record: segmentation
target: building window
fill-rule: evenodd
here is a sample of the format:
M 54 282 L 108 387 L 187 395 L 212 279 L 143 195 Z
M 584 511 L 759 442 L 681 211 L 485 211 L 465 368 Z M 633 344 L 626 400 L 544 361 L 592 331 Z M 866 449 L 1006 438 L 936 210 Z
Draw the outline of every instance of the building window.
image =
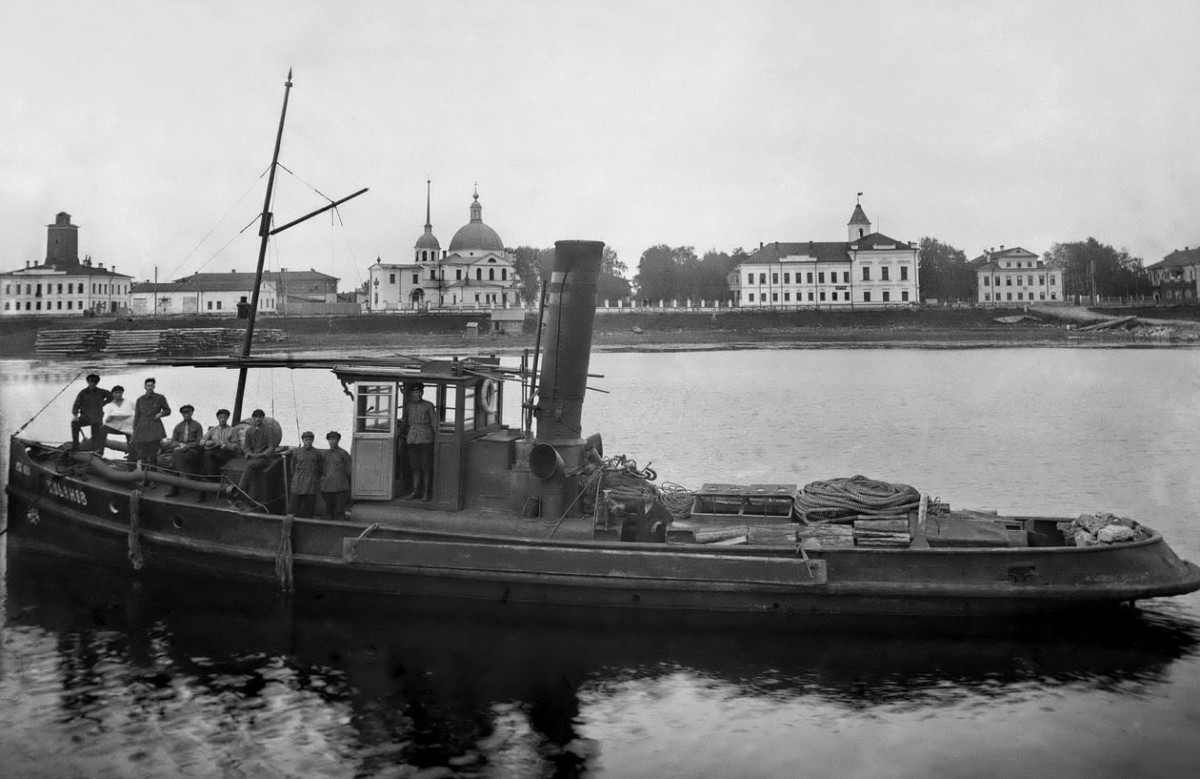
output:
M 222 301 L 217 301 L 216 304 L 216 309 L 221 311 L 222 307 Z
M 902 281 L 908 280 L 908 266 L 900 266 L 900 272 L 901 276 L 900 277 Z
M 889 267 L 881 267 L 881 278 L 884 282 L 889 280 Z
M 417 272 L 413 272 L 412 275 L 412 283 L 416 286 L 419 282 L 419 273 Z
M 784 292 L 784 301 L 786 302 L 790 302 L 790 292 Z
M 11 284 L 7 283 L 6 282 L 4 291 L 6 295 L 12 294 L 11 293 Z
M 813 281 L 813 273 L 811 272 L 807 272 L 807 283 L 811 284 Z M 810 301 L 811 299 L 811 294 L 810 296 Z
M 882 292 L 883 300 L 885 303 L 890 301 L 890 291 L 884 291 Z
M 864 266 L 862 269 L 862 281 L 870 281 L 870 268 Z
M 907 302 L 909 299 L 909 292 L 907 291 L 902 291 L 902 301 Z
M 843 274 L 843 283 L 849 284 L 850 282 L 850 272 L 846 270 Z
M 501 280 L 503 281 L 507 281 L 507 269 L 502 267 L 501 272 Z M 506 300 L 506 295 L 505 298 Z
M 1033 286 L 1033 278 L 1034 278 L 1031 274 L 1028 278 L 1027 283 L 1029 286 Z
M 482 280 L 482 269 L 480 268 L 476 268 L 476 280 Z M 476 296 L 476 297 L 478 301 L 478 296 Z
M 495 276 L 494 274 L 495 268 L 489 268 L 489 281 L 493 281 L 495 280 Z
M 1022 286 L 1023 282 L 1023 277 L 1018 276 L 1016 279 L 1017 286 Z
M 1040 286 L 1044 286 L 1045 284 L 1045 277 L 1043 276 L 1039 276 L 1038 279 L 1038 285 Z
M 1056 284 L 1056 277 L 1052 274 L 1051 273 L 1050 280 L 1050 285 L 1053 286 Z
M 822 291 L 819 296 L 821 302 L 824 302 L 826 298 L 826 293 Z
M 984 297 L 985 301 L 986 302 L 990 301 L 991 297 L 990 293 L 985 293 Z M 908 293 L 904 293 L 905 295 Z
M 1012 286 L 1012 277 L 1010 277 L 1012 276 L 1006 277 L 1005 282 L 1006 280 L 1006 286 Z
M 396 284 L 396 274 L 394 273 L 389 273 L 389 284 Z
M 749 302 L 754 302 L 754 293 L 752 292 L 748 294 L 748 298 Z
M 866 302 L 871 302 L 871 292 L 869 291 L 864 291 L 863 296 L 863 301 Z
M 784 273 L 784 283 L 786 284 L 790 283 L 790 273 Z
M 818 283 L 824 283 L 825 279 L 825 275 L 824 272 L 819 272 L 818 275 Z
M 1006 297 L 1007 301 L 1011 301 L 1012 299 L 1012 294 L 1013 293 L 1010 292 L 1006 293 Z
M 759 283 L 761 284 L 765 284 L 766 282 L 766 274 L 764 273 L 760 273 L 759 276 Z
M 754 280 L 754 275 L 753 273 L 749 273 L 747 279 L 747 283 L 748 285 L 753 284 Z
M 213 310 L 213 302 L 208 300 L 207 305 L 207 310 Z
M 985 276 L 984 278 L 983 276 L 983 283 L 984 287 L 989 286 L 990 278 Z
M 772 302 L 778 302 L 778 293 L 773 291 L 772 296 Z

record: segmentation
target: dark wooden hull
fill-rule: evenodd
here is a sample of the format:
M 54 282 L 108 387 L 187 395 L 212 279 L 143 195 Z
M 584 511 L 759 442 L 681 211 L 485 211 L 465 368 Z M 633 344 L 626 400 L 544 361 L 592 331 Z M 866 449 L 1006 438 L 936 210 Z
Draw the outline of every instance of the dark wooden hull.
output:
M 193 496 L 166 498 L 164 486 L 132 485 L 56 471 L 46 460 L 33 461 L 16 438 L 10 452 L 8 534 L 10 554 L 44 553 L 134 572 L 133 558 L 140 560 L 140 570 L 277 586 L 290 579 L 299 592 L 331 591 L 595 608 L 738 613 L 977 616 L 1032 614 L 1093 607 L 1200 590 L 1200 568 L 1179 559 L 1157 533 L 1130 543 L 1089 547 L 879 549 L 851 548 L 800 551 L 788 546 L 712 546 L 560 539 L 536 522 L 527 536 L 438 531 L 426 511 L 424 529 L 403 526 L 404 516 L 396 515 L 396 525 L 295 519 L 238 510 L 223 500 L 198 505 Z M 511 518 L 481 514 L 475 526 L 512 524 Z

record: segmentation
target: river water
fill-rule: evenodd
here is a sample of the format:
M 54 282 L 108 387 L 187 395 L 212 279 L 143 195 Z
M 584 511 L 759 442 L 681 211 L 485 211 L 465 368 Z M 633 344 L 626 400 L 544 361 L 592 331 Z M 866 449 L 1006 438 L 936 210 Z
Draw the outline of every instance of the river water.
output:
M 634 614 L 613 618 L 440 603 L 369 603 L 338 598 L 281 600 L 269 592 L 133 577 L 3 556 L 0 662 L 0 777 L 263 776 L 931 777 L 1180 777 L 1194 774 L 1200 751 L 1200 594 L 1152 601 L 1099 620 L 950 625 L 904 620 L 854 624 L 666 624 Z M 910 484 L 956 506 L 1050 515 L 1112 510 L 1161 529 L 1179 555 L 1200 560 L 1200 413 L 1200 349 L 1016 349 L 843 349 L 596 353 L 590 394 L 584 432 L 603 431 L 606 454 L 625 454 L 666 480 L 694 489 L 705 482 L 795 483 L 857 474 Z M 72 362 L 7 361 L 0 365 L 0 428 L 6 437 L 45 407 L 26 432 L 61 441 L 83 368 L 137 393 L 149 368 Z M 330 374 L 274 370 L 252 375 L 246 408 L 260 406 L 282 423 L 288 442 L 302 429 L 348 429 L 351 406 Z M 234 372 L 155 367 L 158 388 L 176 407 L 188 401 L 206 425 L 233 394 Z

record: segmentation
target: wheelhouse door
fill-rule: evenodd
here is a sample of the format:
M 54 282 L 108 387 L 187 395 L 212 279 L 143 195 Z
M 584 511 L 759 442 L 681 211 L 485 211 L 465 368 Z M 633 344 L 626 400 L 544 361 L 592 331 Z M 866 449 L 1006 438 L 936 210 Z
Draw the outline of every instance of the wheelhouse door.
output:
M 356 405 L 355 426 L 351 451 L 353 475 L 351 489 L 352 498 L 386 500 L 393 498 L 397 406 L 395 383 L 358 383 L 356 387 Z

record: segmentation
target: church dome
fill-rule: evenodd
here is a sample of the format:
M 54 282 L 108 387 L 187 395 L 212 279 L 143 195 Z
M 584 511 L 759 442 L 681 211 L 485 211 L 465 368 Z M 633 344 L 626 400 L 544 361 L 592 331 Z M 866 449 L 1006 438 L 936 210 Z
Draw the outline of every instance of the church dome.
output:
M 440 243 L 430 230 L 428 230 L 419 237 L 415 244 L 414 248 L 419 249 L 428 249 L 437 251 L 440 250 Z
M 482 222 L 481 214 L 482 208 L 478 200 L 478 194 L 475 193 L 473 202 L 470 208 L 471 218 L 470 222 L 459 229 L 452 238 L 449 248 L 449 252 L 483 251 L 491 251 L 504 252 L 504 246 L 497 232 Z

